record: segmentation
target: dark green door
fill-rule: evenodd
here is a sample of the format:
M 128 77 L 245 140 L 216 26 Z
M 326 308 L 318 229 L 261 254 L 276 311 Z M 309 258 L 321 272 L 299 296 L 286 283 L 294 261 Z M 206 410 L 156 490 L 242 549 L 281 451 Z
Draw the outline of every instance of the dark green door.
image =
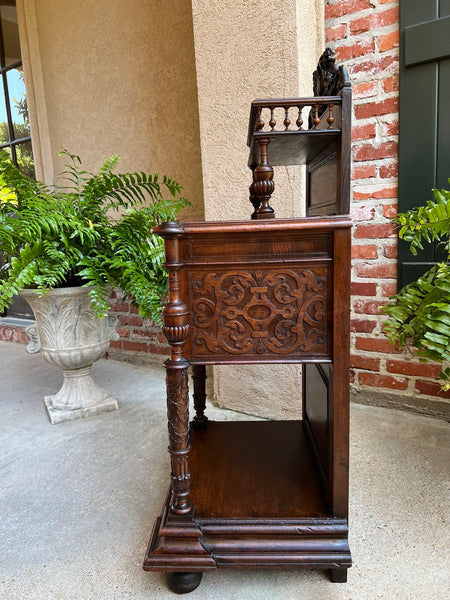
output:
M 424 204 L 432 197 L 431 189 L 435 187 L 448 189 L 450 173 L 450 0 L 400 0 L 400 101 L 399 172 L 399 213 Z M 433 264 L 441 259 L 438 248 L 426 246 L 422 253 L 414 257 L 409 252 L 407 244 L 399 240 L 399 285 L 403 285 L 415 279 Z

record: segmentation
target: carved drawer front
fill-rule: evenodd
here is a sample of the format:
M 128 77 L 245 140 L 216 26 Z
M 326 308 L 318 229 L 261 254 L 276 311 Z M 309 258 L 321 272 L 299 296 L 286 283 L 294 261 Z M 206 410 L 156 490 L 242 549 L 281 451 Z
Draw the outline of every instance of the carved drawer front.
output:
M 312 356 L 329 356 L 327 333 L 328 307 L 327 266 L 297 267 L 272 266 L 265 268 L 244 269 L 234 268 L 191 269 L 189 273 L 191 324 L 187 348 L 191 359 L 230 362 L 240 360 L 260 360 L 265 358 L 269 361 L 297 360 Z

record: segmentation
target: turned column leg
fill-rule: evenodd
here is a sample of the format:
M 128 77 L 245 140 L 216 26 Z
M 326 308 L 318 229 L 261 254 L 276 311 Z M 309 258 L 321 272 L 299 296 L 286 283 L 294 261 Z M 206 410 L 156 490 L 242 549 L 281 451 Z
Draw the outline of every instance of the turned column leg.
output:
M 160 233 L 165 239 L 166 266 L 169 278 L 169 300 L 164 309 L 163 314 L 164 325 L 163 331 L 166 338 L 171 347 L 171 357 L 165 362 L 166 370 L 167 402 L 169 441 L 169 451 L 171 458 L 171 484 L 173 495 L 171 510 L 176 514 L 185 514 L 190 512 L 193 506 L 188 497 L 190 489 L 189 455 L 190 445 L 188 383 L 188 371 L 189 363 L 184 356 L 184 347 L 189 329 L 189 308 L 183 301 L 181 290 L 180 273 L 182 266 L 180 259 L 179 238 L 183 231 L 182 227 L 175 223 L 167 223 L 160 228 Z
M 169 447 L 169 452 L 171 456 L 171 482 L 174 499 L 171 509 L 177 514 L 185 514 L 191 511 L 192 505 L 188 498 L 190 487 L 189 456 L 190 445 L 189 424 L 188 373 L 188 365 L 187 361 L 183 364 L 169 360 L 166 364 L 167 407 L 168 415 Z
M 270 139 L 263 138 L 255 140 L 260 150 L 260 161 L 253 173 L 253 182 L 251 192 L 252 195 L 260 204 L 254 214 L 254 219 L 261 219 L 274 218 L 275 214 L 273 208 L 269 205 L 269 201 L 274 190 L 275 185 L 273 181 L 274 169 L 268 162 L 268 146 Z M 255 202 L 252 200 L 253 205 L 256 206 Z
M 193 365 L 192 369 L 193 391 L 194 407 L 196 414 L 193 419 L 193 426 L 197 428 L 203 428 L 207 426 L 208 418 L 204 413 L 206 406 L 206 365 Z

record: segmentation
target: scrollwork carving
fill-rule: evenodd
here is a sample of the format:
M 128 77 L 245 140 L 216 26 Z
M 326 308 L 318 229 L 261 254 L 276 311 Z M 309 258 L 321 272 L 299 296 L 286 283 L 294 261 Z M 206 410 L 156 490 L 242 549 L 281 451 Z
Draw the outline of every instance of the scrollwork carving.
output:
M 323 355 L 327 354 L 327 303 L 326 266 L 314 269 L 260 269 L 253 271 L 234 271 L 206 273 L 202 272 L 192 273 L 191 280 L 193 319 L 193 336 L 194 352 L 198 356 L 221 353 L 232 355 L 280 355 L 309 353 Z

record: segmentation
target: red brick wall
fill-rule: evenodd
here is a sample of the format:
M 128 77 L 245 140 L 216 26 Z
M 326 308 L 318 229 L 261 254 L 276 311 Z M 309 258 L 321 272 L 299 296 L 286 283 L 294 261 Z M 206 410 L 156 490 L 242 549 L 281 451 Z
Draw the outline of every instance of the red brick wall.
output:
M 135 307 L 131 305 L 130 301 L 124 300 L 121 290 L 114 290 L 111 295 L 110 306 L 110 314 L 118 317 L 117 331 L 121 339 L 110 342 L 110 356 L 120 360 L 145 359 L 155 358 L 169 354 L 169 348 L 162 333 L 161 328 L 148 319 L 144 319 L 139 316 Z M 6 341 L 20 343 L 28 343 L 24 326 L 0 323 L 0 341 Z
M 352 255 L 352 305 L 351 326 L 352 336 L 351 357 L 352 377 L 356 388 L 401 393 L 418 398 L 420 393 L 435 397 L 440 390 L 435 378 L 439 371 L 438 365 L 419 363 L 398 352 L 387 340 L 382 331 L 383 316 L 379 308 L 385 305 L 390 295 L 396 292 L 397 254 L 396 231 L 389 219 L 397 213 L 398 133 L 399 13 L 399 0 L 325 0 L 325 28 L 327 45 L 335 50 L 337 62 L 346 66 L 349 71 L 353 89 L 352 155 L 352 215 L 354 222 L 354 233 Z
M 0 323 L 0 341 L 6 341 L 25 344 L 27 340 L 25 332 L 25 327 L 16 325 L 12 325 L 5 323 Z
M 120 290 L 114 290 L 112 294 L 110 308 L 110 314 L 117 316 L 119 320 L 117 328 L 117 332 L 120 336 L 119 340 L 110 342 L 110 354 L 113 358 L 124 359 L 135 357 L 136 354 L 142 358 L 146 355 L 168 355 L 169 351 L 167 343 L 161 331 L 161 328 L 148 319 L 140 317 L 137 310 L 128 300 L 124 300 Z

